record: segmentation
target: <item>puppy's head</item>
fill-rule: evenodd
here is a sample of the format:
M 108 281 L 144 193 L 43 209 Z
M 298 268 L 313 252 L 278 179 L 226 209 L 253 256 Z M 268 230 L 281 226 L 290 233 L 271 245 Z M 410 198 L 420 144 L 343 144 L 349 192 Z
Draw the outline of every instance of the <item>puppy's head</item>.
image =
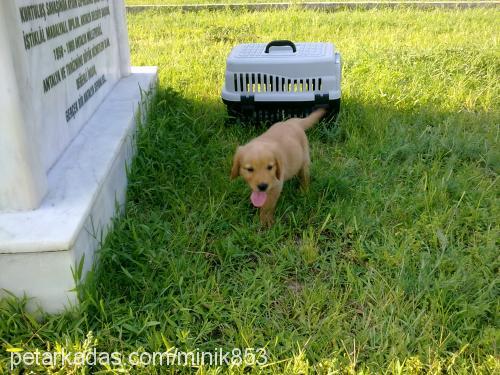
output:
M 272 189 L 275 185 L 279 184 L 282 178 L 281 173 L 282 166 L 279 156 L 269 145 L 261 143 L 251 143 L 244 146 L 238 147 L 234 157 L 231 173 L 231 178 L 242 176 L 248 184 L 252 190 L 251 200 L 255 207 L 259 207 L 263 206 L 267 198 L 267 192 Z

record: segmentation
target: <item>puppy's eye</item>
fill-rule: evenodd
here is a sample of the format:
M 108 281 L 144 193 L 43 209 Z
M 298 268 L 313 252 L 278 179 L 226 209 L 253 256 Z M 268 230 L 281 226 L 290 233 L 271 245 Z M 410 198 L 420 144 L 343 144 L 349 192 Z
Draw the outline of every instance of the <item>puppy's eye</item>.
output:
M 272 170 L 273 166 L 274 165 L 268 165 L 267 168 L 268 170 Z
M 250 168 L 246 168 L 248 172 L 253 172 L 254 170 L 254 168 L 252 167 L 248 167 Z

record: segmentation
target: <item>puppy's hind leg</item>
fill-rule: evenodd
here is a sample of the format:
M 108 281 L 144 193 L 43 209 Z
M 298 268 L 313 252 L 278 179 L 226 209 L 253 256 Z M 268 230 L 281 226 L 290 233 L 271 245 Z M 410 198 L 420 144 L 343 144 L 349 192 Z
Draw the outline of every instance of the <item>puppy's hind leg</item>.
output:
M 310 182 L 310 161 L 308 157 L 304 162 L 298 174 L 300 183 L 301 190 L 305 192 L 308 191 L 309 186 Z

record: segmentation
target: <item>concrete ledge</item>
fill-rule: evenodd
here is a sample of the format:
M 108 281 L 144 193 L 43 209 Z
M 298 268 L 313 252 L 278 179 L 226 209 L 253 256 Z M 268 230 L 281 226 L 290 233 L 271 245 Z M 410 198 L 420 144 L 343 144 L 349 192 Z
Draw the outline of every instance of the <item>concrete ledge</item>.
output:
M 393 8 L 410 7 L 418 9 L 459 9 L 482 8 L 495 8 L 500 6 L 500 1 L 476 1 L 472 2 L 450 1 L 440 1 L 436 2 L 430 1 L 368 1 L 366 2 L 314 2 L 292 3 L 251 3 L 229 4 L 219 4 L 163 5 L 130 5 L 125 7 L 128 13 L 136 13 L 149 10 L 173 12 L 174 11 L 188 11 L 193 12 L 207 10 L 215 11 L 220 10 L 243 10 L 258 11 L 297 8 L 327 11 L 344 10 L 386 8 Z
M 30 304 L 31 308 L 40 307 L 49 312 L 57 312 L 76 301 L 76 294 L 70 291 L 76 284 L 72 273 L 84 256 L 82 277 L 93 264 L 95 251 L 106 234 L 113 216 L 122 209 L 125 199 L 127 181 L 126 168 L 135 151 L 135 134 L 138 115 L 143 114 L 156 84 L 157 67 L 132 67 L 132 74 L 118 82 L 91 118 L 48 173 L 49 192 L 38 209 L 25 212 L 0 212 L 0 297 L 8 291 L 20 296 L 34 297 Z

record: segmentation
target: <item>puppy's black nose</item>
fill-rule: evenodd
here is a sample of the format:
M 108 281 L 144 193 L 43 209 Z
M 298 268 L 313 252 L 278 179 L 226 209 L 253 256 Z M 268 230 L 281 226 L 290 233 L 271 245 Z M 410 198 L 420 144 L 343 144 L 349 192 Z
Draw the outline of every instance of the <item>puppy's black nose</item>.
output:
M 259 185 L 257 186 L 260 191 L 266 191 L 266 190 L 268 186 L 268 184 L 266 183 L 259 183 L 261 184 L 257 184 Z

